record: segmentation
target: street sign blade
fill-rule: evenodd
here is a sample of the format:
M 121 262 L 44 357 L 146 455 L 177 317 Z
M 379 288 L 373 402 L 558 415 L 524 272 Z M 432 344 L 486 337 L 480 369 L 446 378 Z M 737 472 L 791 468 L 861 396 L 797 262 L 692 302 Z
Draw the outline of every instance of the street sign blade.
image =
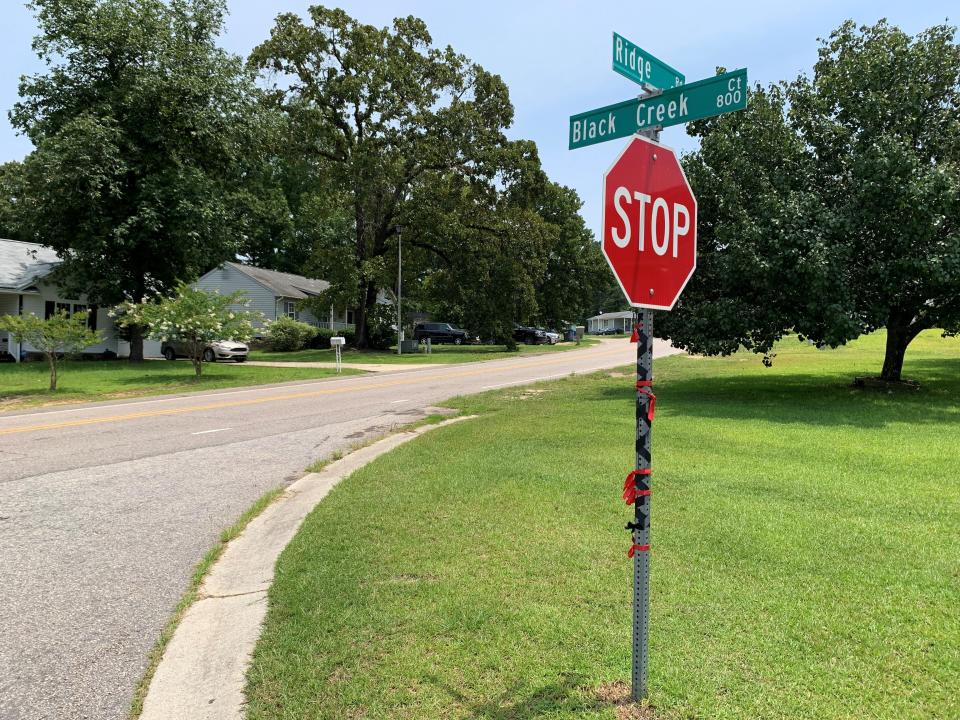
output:
M 660 95 L 634 99 L 571 116 L 569 122 L 569 149 L 575 149 L 614 139 L 631 136 L 640 130 L 676 125 L 712 116 L 745 109 L 747 102 L 747 70 L 744 68 L 663 91 Z
M 649 85 L 659 89 L 667 89 L 676 87 L 684 84 L 685 79 L 684 75 L 614 31 L 613 37 L 612 70 L 641 85 Z

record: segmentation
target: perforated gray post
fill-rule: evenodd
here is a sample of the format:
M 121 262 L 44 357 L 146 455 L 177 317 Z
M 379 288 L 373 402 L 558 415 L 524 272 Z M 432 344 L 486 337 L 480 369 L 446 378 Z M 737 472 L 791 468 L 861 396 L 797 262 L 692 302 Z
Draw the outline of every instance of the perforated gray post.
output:
M 632 534 L 634 548 L 644 548 L 634 553 L 633 634 L 632 663 L 632 697 L 635 702 L 648 698 L 649 610 L 651 479 L 651 413 L 653 370 L 653 310 L 642 309 L 635 312 L 635 321 L 638 327 L 636 409 L 636 487 L 638 491 L 634 505 L 634 518 Z M 661 127 L 654 127 L 637 133 L 656 142 L 660 140 Z M 658 95 L 660 91 L 650 88 L 643 98 Z
M 649 611 L 650 536 L 651 484 L 651 426 L 650 409 L 653 374 L 653 310 L 644 309 L 635 313 L 638 334 L 637 353 L 636 419 L 636 487 L 639 492 L 634 503 L 633 544 L 636 550 L 633 557 L 634 565 L 632 684 L 632 697 L 637 701 L 647 698 Z

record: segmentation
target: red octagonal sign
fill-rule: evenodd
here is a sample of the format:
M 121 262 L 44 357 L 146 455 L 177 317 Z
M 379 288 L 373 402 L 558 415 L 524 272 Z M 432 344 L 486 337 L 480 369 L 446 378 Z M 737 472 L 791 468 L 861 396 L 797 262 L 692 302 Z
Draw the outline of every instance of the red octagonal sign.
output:
M 697 211 L 696 200 L 675 154 L 671 149 L 640 136 L 635 135 L 604 176 L 602 250 L 628 300 L 632 306 L 663 310 L 671 310 L 696 267 L 696 233 Z

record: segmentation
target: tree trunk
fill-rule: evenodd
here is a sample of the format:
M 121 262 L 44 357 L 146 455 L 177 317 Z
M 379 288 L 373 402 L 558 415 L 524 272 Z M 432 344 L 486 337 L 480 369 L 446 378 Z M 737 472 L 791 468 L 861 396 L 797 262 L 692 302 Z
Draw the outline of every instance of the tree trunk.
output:
M 50 377 L 49 390 L 52 392 L 57 390 L 57 359 L 55 353 L 48 353 L 47 356 L 50 368 Z
M 361 298 L 361 305 L 357 308 L 355 325 L 356 329 L 356 345 L 358 349 L 367 349 L 369 346 L 369 322 L 372 312 L 376 305 L 378 292 L 377 287 L 371 284 L 367 284 L 364 288 Z
M 886 382 L 900 382 L 906 349 L 922 328 L 913 325 L 904 321 L 892 312 L 887 324 L 887 336 L 884 361 L 880 377 Z
M 138 363 L 143 362 L 144 358 L 143 348 L 144 338 L 144 327 L 137 325 L 129 325 L 130 337 L 129 343 L 130 347 L 129 362 L 134 363 Z
M 204 344 L 199 340 L 195 339 L 191 341 L 190 348 L 190 355 L 195 371 L 195 380 L 199 381 L 202 375 L 202 368 L 204 349 L 205 351 Z

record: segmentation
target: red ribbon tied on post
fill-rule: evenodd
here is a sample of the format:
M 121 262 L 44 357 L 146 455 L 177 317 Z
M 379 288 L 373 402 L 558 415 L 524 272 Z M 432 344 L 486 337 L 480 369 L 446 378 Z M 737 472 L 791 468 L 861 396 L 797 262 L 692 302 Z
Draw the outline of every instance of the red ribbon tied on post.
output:
M 645 395 L 649 399 L 647 417 L 649 422 L 653 422 L 655 413 L 656 395 L 651 391 L 652 384 L 652 380 L 638 380 L 636 383 L 636 388 L 639 394 Z
M 637 490 L 635 479 L 639 476 L 650 476 L 652 472 L 651 468 L 637 470 L 631 471 L 626 478 L 624 484 L 623 498 L 626 504 L 630 505 L 635 503 L 637 497 L 649 496 L 651 493 L 650 489 L 644 490 Z

